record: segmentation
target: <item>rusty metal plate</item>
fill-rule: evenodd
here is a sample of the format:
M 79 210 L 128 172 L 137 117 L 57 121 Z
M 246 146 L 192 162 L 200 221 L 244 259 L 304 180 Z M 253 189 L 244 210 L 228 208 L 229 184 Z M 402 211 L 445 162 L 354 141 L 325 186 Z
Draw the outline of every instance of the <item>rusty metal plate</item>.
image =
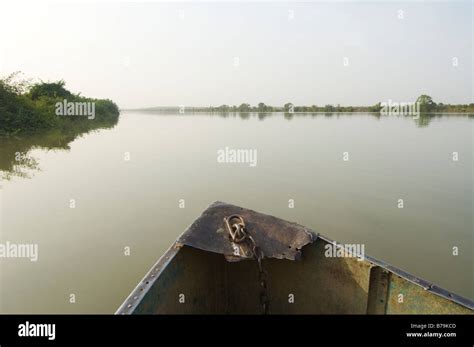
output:
M 236 244 L 232 243 L 224 226 L 224 218 L 233 215 L 240 215 L 245 219 L 247 233 L 253 237 L 266 258 L 272 258 L 294 260 L 299 260 L 302 253 L 300 249 L 316 240 L 317 234 L 306 227 L 271 216 L 233 205 L 221 202 L 213 202 L 201 215 L 181 236 L 177 241 L 177 246 L 185 245 L 207 251 L 223 254 L 228 261 L 237 261 L 246 258 L 245 252 L 239 253 Z

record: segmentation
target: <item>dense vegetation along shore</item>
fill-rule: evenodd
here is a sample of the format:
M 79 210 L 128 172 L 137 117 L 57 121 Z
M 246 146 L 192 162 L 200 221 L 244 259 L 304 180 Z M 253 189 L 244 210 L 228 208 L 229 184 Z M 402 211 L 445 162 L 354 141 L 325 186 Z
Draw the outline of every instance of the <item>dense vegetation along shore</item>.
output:
M 114 126 L 119 118 L 119 107 L 111 100 L 87 98 L 73 93 L 66 89 L 64 81 L 52 82 L 29 83 L 24 81 L 17 81 L 17 72 L 5 78 L 0 79 L 0 135 L 18 135 L 40 131 L 51 130 L 58 130 L 63 133 L 83 133 L 93 129 Z M 69 113 L 58 114 L 58 106 L 69 105 L 89 106 L 93 106 L 93 117 L 75 116 L 74 109 Z
M 0 179 L 9 179 L 16 176 L 23 177 L 29 177 L 32 172 L 40 170 L 38 163 L 35 158 L 29 155 L 30 149 L 39 148 L 69 150 L 69 144 L 78 137 L 94 130 L 112 128 L 117 124 L 119 116 L 119 110 L 116 104 L 109 100 L 86 98 L 66 90 L 64 81 L 32 84 L 24 81 L 18 81 L 16 73 L 0 80 Z
M 326 113 L 337 112 L 373 112 L 378 113 L 383 111 L 384 103 L 380 102 L 371 106 L 350 106 L 332 105 L 318 106 L 314 105 L 308 106 L 299 106 L 291 103 L 287 103 L 283 106 L 273 106 L 267 105 L 262 102 L 257 105 L 253 106 L 247 103 L 243 103 L 238 106 L 235 105 L 231 106 L 227 105 L 203 107 L 183 106 L 164 106 L 139 109 L 145 111 L 163 111 L 200 112 L 283 112 L 287 113 L 291 112 L 300 113 L 322 112 Z M 423 113 L 435 113 L 439 112 L 448 113 L 474 113 L 474 103 L 457 105 L 438 103 L 434 102 L 430 96 L 426 95 L 420 95 L 413 104 L 419 103 L 419 111 Z M 393 106 L 396 102 L 387 101 L 386 103 Z M 397 103 L 401 106 L 402 103 Z

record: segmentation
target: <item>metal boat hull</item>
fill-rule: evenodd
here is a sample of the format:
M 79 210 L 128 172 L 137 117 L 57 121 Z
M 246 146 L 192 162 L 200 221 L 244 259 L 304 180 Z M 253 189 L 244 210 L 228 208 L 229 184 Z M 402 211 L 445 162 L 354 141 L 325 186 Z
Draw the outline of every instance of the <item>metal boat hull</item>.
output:
M 311 236 L 300 244 L 307 242 L 301 249 L 295 245 L 296 252 L 301 251 L 302 258 L 294 262 L 295 253 L 283 255 L 274 250 L 281 251 L 281 244 L 291 250 L 291 239 L 280 243 L 279 225 L 284 229 L 283 239 L 290 228 L 304 228 L 300 226 L 269 216 L 223 203 L 215 203 L 197 220 L 159 260 L 118 310 L 117 314 L 261 314 L 261 306 L 259 301 L 260 289 L 256 262 L 252 260 L 229 262 L 225 257 L 227 250 L 216 248 L 211 237 L 204 244 L 198 235 L 206 230 L 221 233 L 218 226 L 224 215 L 233 211 L 244 215 L 249 211 L 249 221 L 263 215 L 274 228 L 279 237 L 271 236 L 273 241 L 279 243 L 265 252 L 270 256 L 263 261 L 266 272 L 271 314 L 472 314 L 474 306 L 472 301 L 449 292 L 376 259 L 367 256 L 363 259 L 352 256 L 338 257 L 328 257 L 326 250 L 334 245 L 333 241 L 306 229 Z M 294 237 L 305 238 L 300 229 Z M 263 225 L 259 225 L 260 230 L 269 230 Z

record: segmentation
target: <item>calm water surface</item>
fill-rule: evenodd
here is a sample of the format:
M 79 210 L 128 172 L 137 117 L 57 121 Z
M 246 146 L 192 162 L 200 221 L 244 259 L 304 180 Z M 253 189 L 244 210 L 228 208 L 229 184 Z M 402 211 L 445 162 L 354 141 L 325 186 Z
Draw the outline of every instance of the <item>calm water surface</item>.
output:
M 116 127 L 87 134 L 58 149 L 35 148 L 28 151 L 21 177 L 7 173 L 13 169 L 3 162 L 4 177 L 0 190 L 0 242 L 38 243 L 39 259 L 36 263 L 25 259 L 0 259 L 0 313 L 113 313 L 154 262 L 209 203 L 218 200 L 240 205 L 303 224 L 337 241 L 347 243 L 364 243 L 366 253 L 377 257 L 462 295 L 474 299 L 473 212 L 473 119 L 465 117 L 438 117 L 420 121 L 399 117 L 377 117 L 370 115 L 296 116 L 290 119 L 278 114 L 263 118 L 256 116 L 156 115 L 124 111 Z M 257 167 L 246 164 L 221 164 L 217 162 L 217 149 L 226 147 L 258 149 Z M 0 140 L 1 155 L 28 150 L 30 140 Z M 452 161 L 452 152 L 459 152 L 459 162 Z M 69 303 L 69 294 L 76 294 L 76 304 Z M 288 199 L 295 199 L 295 208 L 288 208 Z M 178 208 L 179 199 L 185 199 L 185 209 Z M 398 199 L 404 199 L 404 209 L 397 208 Z M 76 199 L 76 209 L 70 209 L 70 199 Z M 124 247 L 130 247 L 131 256 L 124 256 Z M 349 152 L 349 161 L 343 161 L 343 152 Z M 459 256 L 453 256 L 453 247 L 459 247 Z M 123 160 L 129 152 L 130 161 Z

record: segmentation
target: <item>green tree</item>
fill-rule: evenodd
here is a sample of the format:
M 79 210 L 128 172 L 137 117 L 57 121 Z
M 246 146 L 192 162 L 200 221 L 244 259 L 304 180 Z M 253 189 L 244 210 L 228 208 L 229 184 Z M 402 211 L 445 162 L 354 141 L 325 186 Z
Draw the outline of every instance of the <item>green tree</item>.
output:
M 36 100 L 41 97 L 44 96 L 51 98 L 62 98 L 66 99 L 69 98 L 73 98 L 73 94 L 65 88 L 65 82 L 61 80 L 62 81 L 43 83 L 45 82 L 38 83 L 32 86 L 29 93 L 32 100 Z
M 334 106 L 329 104 L 325 106 L 324 109 L 325 112 L 334 112 Z
M 380 112 L 382 108 L 381 104 L 380 102 L 372 106 L 369 106 L 368 110 L 370 111 L 368 112 Z
M 429 112 L 435 109 L 436 108 L 436 104 L 429 95 L 422 95 L 418 97 L 417 102 L 418 103 L 420 104 L 420 111 L 423 112 Z
M 260 112 L 269 112 L 273 111 L 273 107 L 268 105 L 266 105 L 262 102 L 260 102 L 257 106 L 257 111 Z
M 241 112 L 247 112 L 251 111 L 251 105 L 247 103 L 243 103 L 238 107 L 238 111 Z
M 293 107 L 293 103 L 286 103 L 284 106 L 284 111 L 286 112 L 290 112 L 290 111 Z
M 231 109 L 230 108 L 228 105 L 224 104 L 218 107 L 219 112 L 220 111 L 227 112 Z

